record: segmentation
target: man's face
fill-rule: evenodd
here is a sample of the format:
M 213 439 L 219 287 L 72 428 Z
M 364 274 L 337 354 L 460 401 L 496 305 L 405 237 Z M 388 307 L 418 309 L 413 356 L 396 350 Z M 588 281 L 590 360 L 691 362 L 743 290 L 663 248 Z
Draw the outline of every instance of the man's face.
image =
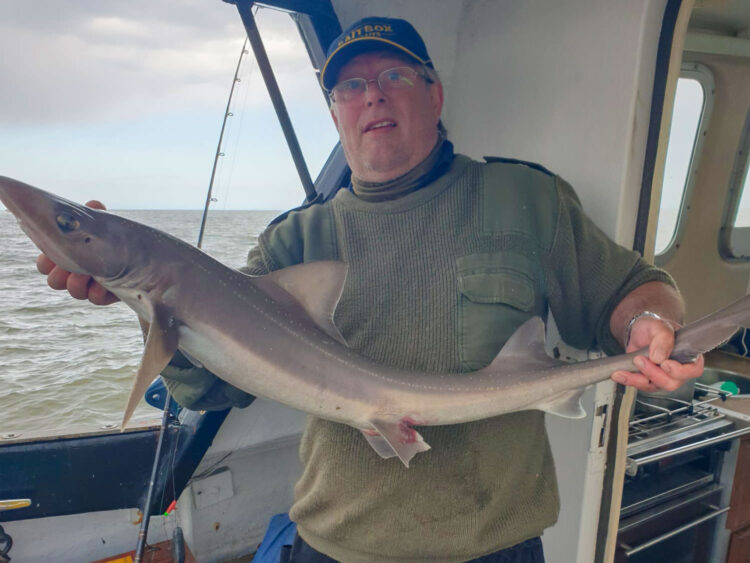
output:
M 443 102 L 443 92 L 440 83 L 429 84 L 419 77 L 413 88 L 383 93 L 376 82 L 370 82 L 366 93 L 356 100 L 344 103 L 332 103 L 331 113 L 337 128 L 346 157 L 354 176 L 359 179 L 372 182 L 383 182 L 391 180 L 409 171 L 426 158 L 437 142 L 437 129 Z M 411 66 L 421 73 L 422 69 L 408 63 L 396 55 L 385 52 L 370 52 L 353 57 L 339 72 L 336 83 L 352 78 L 376 79 L 382 71 L 399 66 Z

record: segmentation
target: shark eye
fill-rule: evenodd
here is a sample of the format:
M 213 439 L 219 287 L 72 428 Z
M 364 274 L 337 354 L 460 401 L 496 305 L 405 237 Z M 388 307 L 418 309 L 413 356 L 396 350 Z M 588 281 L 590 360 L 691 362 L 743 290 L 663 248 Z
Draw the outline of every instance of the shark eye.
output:
M 67 233 L 72 232 L 78 229 L 80 226 L 80 222 L 71 215 L 67 213 L 62 213 L 57 216 L 56 220 L 59 227 L 63 232 Z

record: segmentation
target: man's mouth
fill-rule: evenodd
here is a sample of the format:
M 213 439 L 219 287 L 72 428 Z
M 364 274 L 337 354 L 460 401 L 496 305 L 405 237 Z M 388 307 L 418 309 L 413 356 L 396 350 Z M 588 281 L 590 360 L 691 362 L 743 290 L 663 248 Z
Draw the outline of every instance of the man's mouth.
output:
M 396 122 L 391 120 L 378 120 L 370 123 L 364 128 L 364 132 L 366 133 L 373 130 L 388 128 L 392 128 L 397 126 Z

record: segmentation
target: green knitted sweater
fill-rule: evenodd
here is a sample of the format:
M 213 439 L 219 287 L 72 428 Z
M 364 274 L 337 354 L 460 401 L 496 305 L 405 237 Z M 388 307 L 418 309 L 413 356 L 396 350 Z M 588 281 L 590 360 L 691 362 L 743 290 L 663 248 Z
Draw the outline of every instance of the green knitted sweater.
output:
M 474 162 L 459 154 L 446 174 L 426 187 L 395 200 L 372 203 L 342 189 L 332 201 L 292 212 L 264 232 L 248 258 L 248 272 L 260 274 L 296 263 L 324 259 L 345 260 L 350 273 L 334 320 L 350 346 L 367 357 L 402 368 L 434 372 L 466 372 L 488 365 L 510 335 L 526 318 L 552 311 L 565 341 L 583 349 L 597 343 L 607 352 L 621 351 L 608 329 L 609 316 L 619 299 L 642 283 L 655 280 L 671 282 L 667 275 L 643 262 L 636 254 L 614 244 L 585 216 L 572 189 L 559 178 L 520 164 Z M 466 561 L 537 536 L 557 520 L 559 501 L 553 463 L 541 411 L 525 411 L 460 425 L 418 428 L 431 450 L 414 457 L 408 470 L 396 459 L 381 460 L 355 428 L 309 417 L 300 452 L 303 468 L 290 514 L 303 538 L 317 550 L 344 562 Z M 179 382 L 197 371 L 169 368 L 166 378 L 178 401 L 197 386 Z M 205 384 L 212 392 L 195 392 L 197 404 L 209 395 L 221 396 L 221 383 Z

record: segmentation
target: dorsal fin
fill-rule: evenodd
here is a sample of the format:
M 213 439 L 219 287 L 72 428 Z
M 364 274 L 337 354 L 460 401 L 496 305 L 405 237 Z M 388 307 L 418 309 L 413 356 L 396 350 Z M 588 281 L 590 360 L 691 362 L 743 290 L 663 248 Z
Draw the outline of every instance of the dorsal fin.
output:
M 333 321 L 334 314 L 342 293 L 347 273 L 348 267 L 345 262 L 337 261 L 318 261 L 290 266 L 270 273 L 258 279 L 262 287 L 264 283 L 271 282 L 280 287 L 292 296 L 319 328 L 331 337 L 345 345 L 346 343 Z

